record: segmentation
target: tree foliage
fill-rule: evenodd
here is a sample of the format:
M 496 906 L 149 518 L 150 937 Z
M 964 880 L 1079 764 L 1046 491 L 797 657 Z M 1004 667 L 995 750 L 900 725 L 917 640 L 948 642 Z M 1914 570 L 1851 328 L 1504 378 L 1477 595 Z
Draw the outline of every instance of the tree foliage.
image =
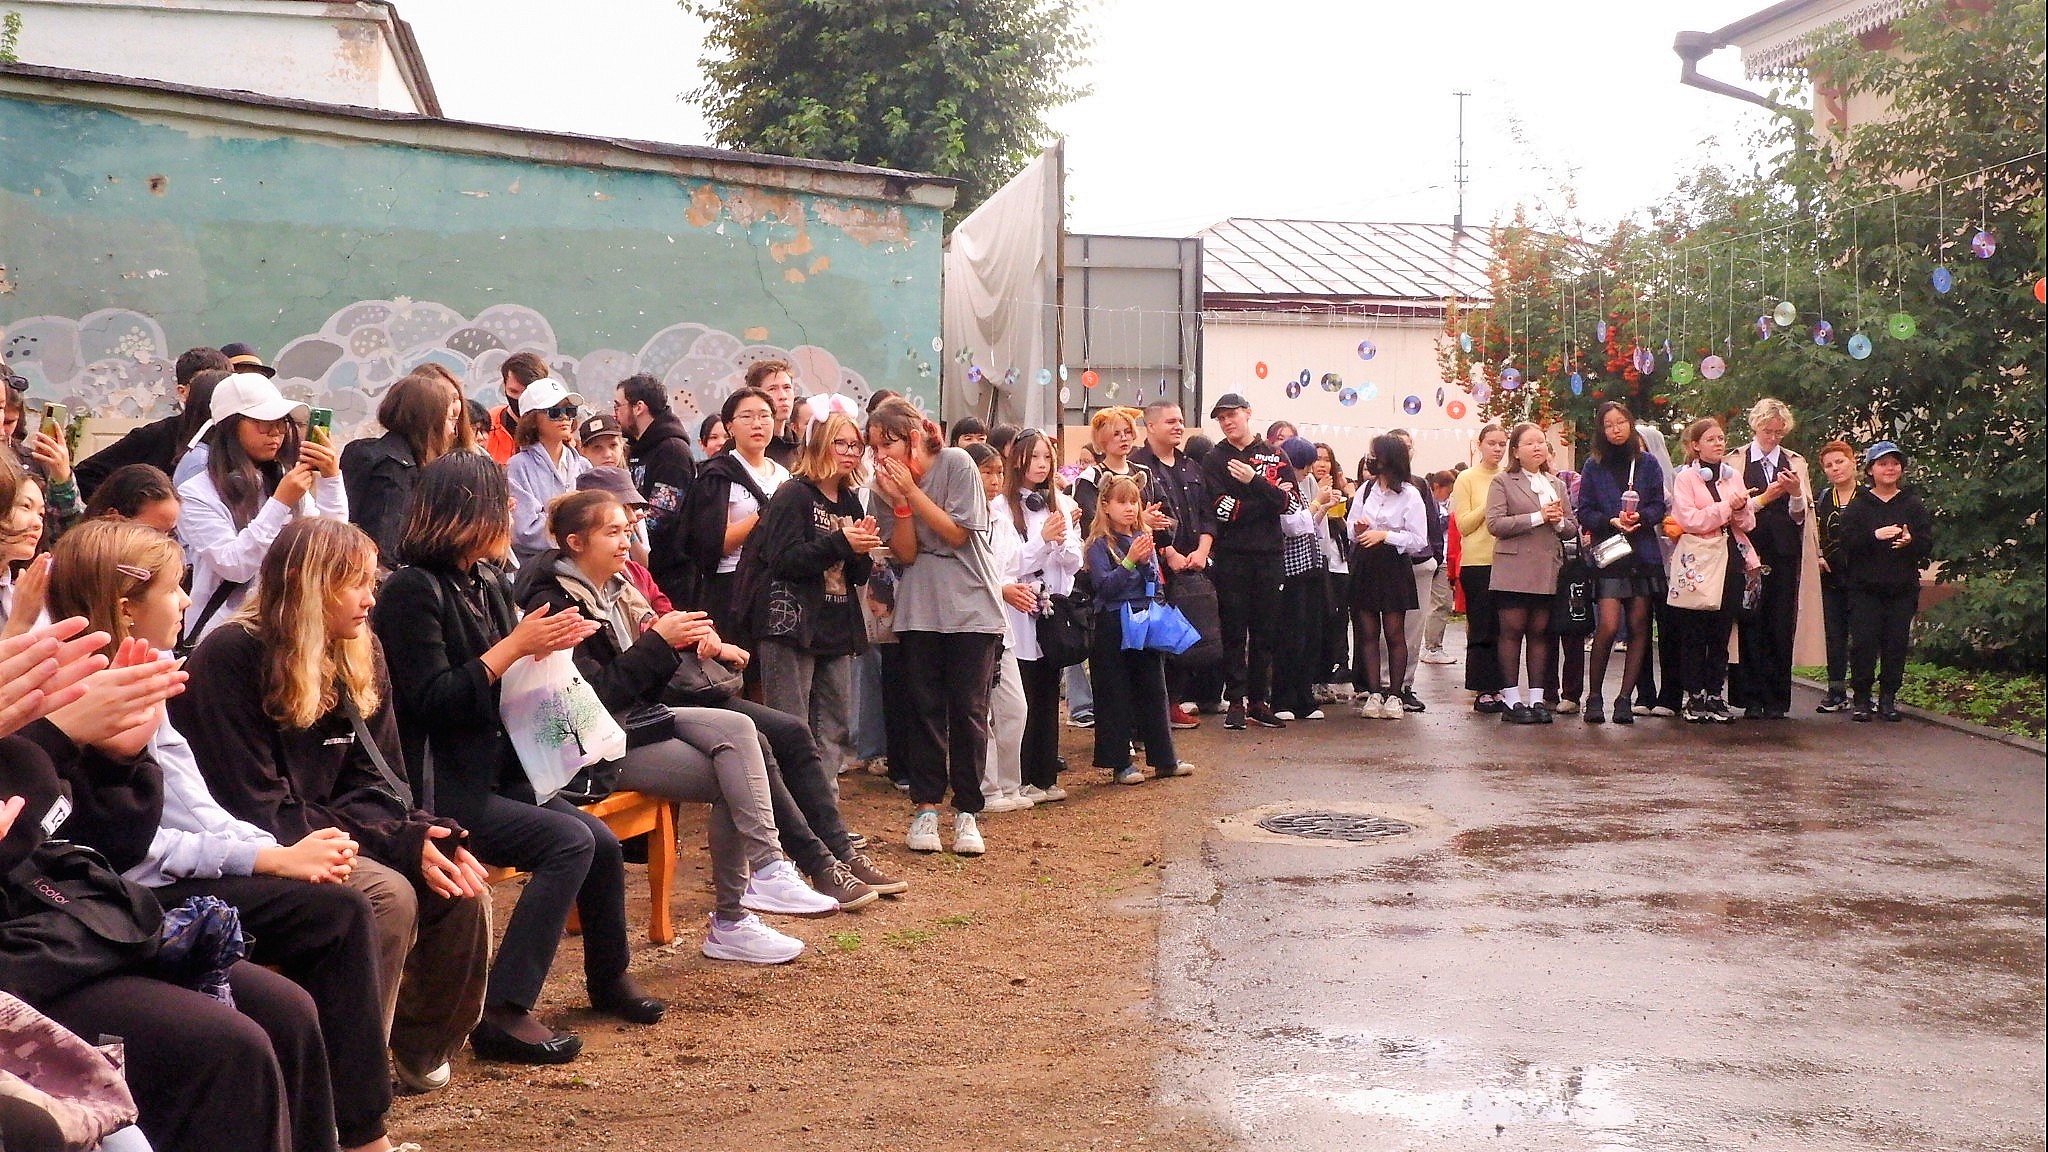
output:
M 708 23 L 705 83 L 687 96 L 702 104 L 723 146 L 780 155 L 876 165 L 949 177 L 962 181 L 952 220 L 969 213 L 1048 143 L 1047 112 L 1085 93 L 1064 79 L 1088 46 L 1073 0 L 678 0 Z
M 18 12 L 10 10 L 0 16 L 0 63 L 12 63 L 16 61 L 22 20 Z
M 1853 37 L 1821 48 L 1807 64 L 1820 100 L 1853 93 L 1890 113 L 1850 127 L 1845 137 L 1815 136 L 1808 112 L 1790 112 L 1758 147 L 1751 172 L 1705 169 L 1633 224 L 1615 228 L 1594 249 L 1608 284 L 1626 286 L 1627 306 L 1617 308 L 1611 291 L 1602 311 L 1626 331 L 1671 335 L 1673 349 L 1634 390 L 1637 408 L 1662 393 L 1670 410 L 1735 416 L 1761 395 L 1792 404 L 1801 422 L 1791 441 L 1811 458 L 1828 439 L 1897 441 L 1912 459 L 1909 476 L 1935 511 L 1942 580 L 1965 580 L 1963 592 L 1930 616 L 1925 637 L 1948 659 L 2039 666 L 2048 647 L 2047 525 L 2048 431 L 2043 306 L 2035 295 L 2048 255 L 2048 211 L 2044 211 L 2044 0 L 2003 0 L 1987 5 L 1926 4 L 1893 23 L 1889 42 Z M 1519 236 L 1520 220 L 1499 232 L 1503 284 L 1554 287 L 1556 243 Z M 1727 373 L 1715 381 L 1695 374 L 1709 353 L 1726 360 Z M 1791 325 L 1759 323 L 1785 300 L 1798 311 Z M 1971 247 L 1980 231 L 1995 238 L 1995 252 L 1982 258 Z M 1871 341 L 1866 359 L 1846 352 L 1857 334 Z M 1676 383 L 1672 364 L 1691 365 L 1695 378 Z M 1913 318 L 1909 336 L 1894 334 L 1898 314 Z M 1531 252 L 1553 257 L 1532 271 Z M 1546 332 L 1540 308 L 1531 335 Z

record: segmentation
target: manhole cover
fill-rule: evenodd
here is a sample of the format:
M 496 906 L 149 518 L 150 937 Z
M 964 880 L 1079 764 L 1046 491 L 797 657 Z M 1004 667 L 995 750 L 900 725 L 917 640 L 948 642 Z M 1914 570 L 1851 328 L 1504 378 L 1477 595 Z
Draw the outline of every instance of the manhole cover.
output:
M 1257 826 L 1272 833 L 1309 839 L 1338 840 L 1359 843 L 1378 841 L 1406 835 L 1417 831 L 1416 825 L 1379 815 L 1326 811 L 1276 813 L 1258 820 Z

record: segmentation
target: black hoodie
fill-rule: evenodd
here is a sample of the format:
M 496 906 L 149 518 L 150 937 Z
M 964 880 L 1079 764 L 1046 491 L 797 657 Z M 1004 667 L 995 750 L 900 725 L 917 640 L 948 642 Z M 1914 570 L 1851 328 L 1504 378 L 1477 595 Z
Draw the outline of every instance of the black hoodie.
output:
M 697 567 L 691 562 L 686 543 L 685 503 L 697 476 L 697 465 L 691 450 L 691 437 L 680 419 L 670 412 L 659 416 L 637 437 L 630 438 L 630 472 L 636 488 L 649 500 L 649 569 L 663 594 L 677 605 L 693 604 L 697 598 Z

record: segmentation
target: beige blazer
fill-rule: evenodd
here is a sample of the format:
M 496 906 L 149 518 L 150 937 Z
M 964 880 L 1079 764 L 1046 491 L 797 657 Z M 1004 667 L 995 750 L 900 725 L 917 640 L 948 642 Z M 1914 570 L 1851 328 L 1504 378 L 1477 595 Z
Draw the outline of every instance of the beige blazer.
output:
M 1554 475 L 1549 478 L 1557 497 L 1566 500 L 1567 514 L 1560 524 L 1531 523 L 1532 514 L 1541 513 L 1543 505 L 1525 473 L 1504 470 L 1491 481 L 1486 507 L 1486 524 L 1495 542 L 1490 588 L 1494 591 L 1549 595 L 1555 592 L 1562 559 L 1562 540 L 1579 535 L 1565 483 Z

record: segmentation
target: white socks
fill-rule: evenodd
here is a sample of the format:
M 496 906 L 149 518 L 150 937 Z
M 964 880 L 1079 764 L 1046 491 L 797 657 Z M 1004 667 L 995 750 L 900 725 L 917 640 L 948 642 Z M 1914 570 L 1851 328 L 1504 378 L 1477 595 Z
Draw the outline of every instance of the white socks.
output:
M 1517 686 L 1511 686 L 1504 689 L 1501 694 L 1503 700 L 1511 707 L 1519 706 L 1523 703 L 1522 698 L 1522 690 Z
M 1538 688 L 1533 688 L 1528 690 L 1529 699 L 1528 702 L 1532 705 L 1539 705 L 1544 702 L 1545 690 Z

